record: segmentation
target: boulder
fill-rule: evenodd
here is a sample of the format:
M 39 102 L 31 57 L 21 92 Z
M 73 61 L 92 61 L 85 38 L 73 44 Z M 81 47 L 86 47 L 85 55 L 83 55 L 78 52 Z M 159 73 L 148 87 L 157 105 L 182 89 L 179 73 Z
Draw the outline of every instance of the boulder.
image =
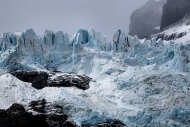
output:
M 37 89 L 41 89 L 45 87 L 70 87 L 74 86 L 83 90 L 85 90 L 89 88 L 90 87 L 89 84 L 92 79 L 86 76 L 76 75 L 78 74 L 72 74 L 57 72 L 53 72 L 47 73 L 47 72 L 29 71 L 14 71 L 16 72 L 11 72 L 11 74 L 19 79 L 24 82 L 27 82 L 32 83 L 32 86 Z

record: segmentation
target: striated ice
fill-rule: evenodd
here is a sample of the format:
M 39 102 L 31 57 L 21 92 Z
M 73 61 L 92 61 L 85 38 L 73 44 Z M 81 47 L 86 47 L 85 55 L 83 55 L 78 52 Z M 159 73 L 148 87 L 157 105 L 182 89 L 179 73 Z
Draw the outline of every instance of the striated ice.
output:
M 20 50 L 24 50 L 28 52 L 30 54 L 34 55 L 36 58 L 38 55 L 42 55 L 41 52 L 42 54 L 42 49 L 40 40 L 39 38 L 36 34 L 33 29 L 29 29 L 24 32 L 22 34 L 18 41 L 18 49 Z
M 76 42 L 76 40 L 79 44 L 83 44 L 88 43 L 88 41 L 89 35 L 87 30 L 79 29 L 75 34 L 73 38 L 73 41 Z
M 129 45 L 128 41 L 125 34 L 125 32 L 126 31 L 122 30 L 119 29 L 115 31 L 113 38 L 114 48 L 113 46 L 114 51 L 120 52 L 127 51 L 127 48 Z
M 89 29 L 91 30 L 88 30 L 89 36 L 89 47 L 100 50 L 105 51 L 110 51 L 111 50 L 110 43 L 107 42 L 105 37 L 99 32 L 97 32 L 93 29 Z

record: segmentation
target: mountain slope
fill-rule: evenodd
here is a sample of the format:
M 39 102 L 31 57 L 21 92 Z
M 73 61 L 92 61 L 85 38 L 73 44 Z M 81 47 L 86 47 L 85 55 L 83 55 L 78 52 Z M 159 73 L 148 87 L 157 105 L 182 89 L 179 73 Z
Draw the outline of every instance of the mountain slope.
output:
M 162 8 L 163 6 L 166 2 L 166 0 L 154 1 L 156 0 L 148 0 L 145 5 L 138 9 L 133 12 L 130 18 L 131 22 L 129 28 L 129 35 L 133 35 L 132 36 L 136 35 L 140 38 L 144 38 L 152 34 L 159 32 L 160 28 L 162 13 Z
M 163 40 L 172 40 L 176 42 L 184 42 L 188 43 L 190 39 L 189 40 L 190 34 L 190 13 L 189 13 L 185 15 L 182 19 L 175 23 L 167 27 L 161 32 L 151 36 L 152 37 L 156 37 L 157 39 L 161 38 Z
M 163 8 L 163 12 L 161 22 L 161 30 L 166 29 L 164 28 L 180 20 L 188 13 L 190 13 L 190 7 L 189 9 L 190 4 L 190 0 L 167 0 L 167 2 L 164 6 Z

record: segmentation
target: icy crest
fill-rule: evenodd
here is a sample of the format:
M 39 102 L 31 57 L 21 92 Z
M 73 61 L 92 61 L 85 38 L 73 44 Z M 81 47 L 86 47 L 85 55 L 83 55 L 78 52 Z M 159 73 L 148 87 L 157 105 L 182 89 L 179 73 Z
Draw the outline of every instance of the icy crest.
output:
M 88 30 L 89 31 L 80 29 L 76 33 L 72 38 L 69 38 L 68 34 L 61 31 L 55 33 L 50 30 L 46 30 L 43 37 L 37 36 L 33 29 L 28 29 L 19 36 L 13 33 L 4 33 L 2 38 L 0 40 L 0 47 L 1 51 L 0 53 L 1 57 L 0 66 L 6 67 L 5 61 L 8 59 L 9 61 L 17 57 L 15 64 L 17 63 L 28 68 L 32 68 L 32 63 L 36 63 L 45 68 L 50 69 L 56 70 L 58 66 L 64 63 L 69 63 L 73 61 L 73 58 L 76 59 L 76 55 L 81 53 L 83 49 L 87 48 L 94 49 L 98 51 L 103 51 L 115 53 L 120 55 L 124 60 L 124 64 L 128 64 L 132 66 L 137 64 L 143 66 L 149 65 L 156 64 L 157 66 L 165 64 L 171 69 L 189 72 L 190 71 L 189 56 L 190 47 L 189 44 L 181 43 L 177 43 L 170 41 L 164 41 L 160 39 L 156 41 L 156 38 L 152 38 L 151 40 L 141 40 L 136 36 L 132 37 L 128 35 L 126 35 L 124 30 L 119 29 L 115 31 L 112 42 L 107 41 L 105 37 L 100 33 L 92 29 Z M 28 57 L 33 58 L 27 61 Z

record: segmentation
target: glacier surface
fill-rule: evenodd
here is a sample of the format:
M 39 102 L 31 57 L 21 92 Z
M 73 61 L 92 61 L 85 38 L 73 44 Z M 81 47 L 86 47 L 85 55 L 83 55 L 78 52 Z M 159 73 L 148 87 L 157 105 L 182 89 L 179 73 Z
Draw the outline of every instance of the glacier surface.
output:
M 153 38 L 150 40 L 140 39 L 136 36 L 133 37 L 125 34 L 125 31 L 121 29 L 116 30 L 113 36 L 113 40 L 109 41 L 100 33 L 92 29 L 88 30 L 79 29 L 72 37 L 62 31 L 54 32 L 50 30 L 46 30 L 44 36 L 37 36 L 33 29 L 29 29 L 21 33 L 16 32 L 14 33 L 8 32 L 3 34 L 3 36 L 0 40 L 0 68 L 1 72 L 0 81 L 0 109 L 7 109 L 11 104 L 15 103 L 27 104 L 32 100 L 36 100 L 45 98 L 48 102 L 53 102 L 63 107 L 65 113 L 71 117 L 78 125 L 83 125 L 87 123 L 94 123 L 111 119 L 118 119 L 130 127 L 137 127 L 148 126 L 153 127 L 190 126 L 190 81 L 189 77 L 190 67 L 190 44 L 181 42 L 169 41 Z M 90 88 L 87 90 L 81 90 L 77 88 L 55 88 L 49 87 L 39 90 L 32 87 L 30 83 L 25 83 L 8 73 L 17 70 L 22 70 L 55 71 L 70 72 L 91 77 L 94 81 L 90 83 Z

